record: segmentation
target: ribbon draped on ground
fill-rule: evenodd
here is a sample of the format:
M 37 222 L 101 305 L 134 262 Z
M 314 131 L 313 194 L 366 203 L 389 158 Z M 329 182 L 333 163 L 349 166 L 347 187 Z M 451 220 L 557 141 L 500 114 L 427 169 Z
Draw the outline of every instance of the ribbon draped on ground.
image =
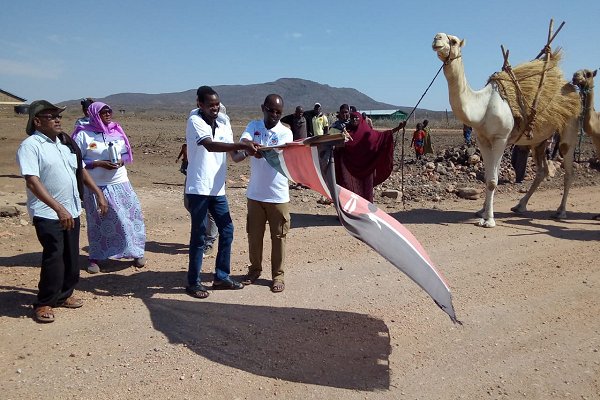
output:
M 426 291 L 440 308 L 447 313 L 453 322 L 459 322 L 456 317 L 449 288 L 440 272 L 436 270 L 430 258 L 422 246 L 409 230 L 389 215 L 358 195 L 336 184 L 332 152 L 335 144 L 343 144 L 343 135 L 330 135 L 330 137 L 315 137 L 297 141 L 280 146 L 262 148 L 260 152 L 271 166 L 292 181 L 306 186 L 330 199 L 334 205 L 341 223 L 351 235 L 367 244 Z

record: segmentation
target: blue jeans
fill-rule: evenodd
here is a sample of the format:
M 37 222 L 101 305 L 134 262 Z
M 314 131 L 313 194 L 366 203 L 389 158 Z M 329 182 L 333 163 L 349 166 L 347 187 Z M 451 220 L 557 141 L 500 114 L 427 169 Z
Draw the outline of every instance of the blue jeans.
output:
M 216 280 L 223 280 L 228 279 L 230 272 L 230 265 L 231 247 L 233 239 L 234 226 L 230 214 L 226 196 L 210 196 L 190 194 L 185 194 L 188 202 L 191 219 L 191 230 L 189 250 L 189 261 L 187 278 L 189 287 L 198 287 L 201 283 L 200 274 L 202 269 L 203 255 L 205 247 L 207 213 L 210 212 L 214 219 L 218 229 L 219 236 L 214 278 Z

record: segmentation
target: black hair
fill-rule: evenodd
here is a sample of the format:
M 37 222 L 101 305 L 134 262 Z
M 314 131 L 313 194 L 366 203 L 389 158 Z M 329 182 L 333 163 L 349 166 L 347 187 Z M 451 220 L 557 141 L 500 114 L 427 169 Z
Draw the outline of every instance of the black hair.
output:
M 197 89 L 197 98 L 199 102 L 204 103 L 205 101 L 208 96 L 216 95 L 218 96 L 217 92 L 212 88 L 208 86 L 202 86 Z
M 94 101 L 92 98 L 83 98 L 80 103 L 83 108 L 87 109 Z
M 350 110 L 350 108 L 348 104 L 345 103 L 343 104 L 339 107 L 339 111 L 343 111 L 341 110 L 346 109 Z

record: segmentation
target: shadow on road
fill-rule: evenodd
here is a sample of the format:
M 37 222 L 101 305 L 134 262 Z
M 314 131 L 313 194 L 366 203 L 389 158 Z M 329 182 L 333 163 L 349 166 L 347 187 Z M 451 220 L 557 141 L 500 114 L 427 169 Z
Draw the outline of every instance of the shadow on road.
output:
M 215 362 L 262 376 L 295 382 L 358 390 L 387 390 L 390 384 L 389 365 L 390 343 L 389 332 L 384 322 L 364 314 L 336 311 L 296 308 L 213 303 L 209 301 L 186 301 L 149 298 L 143 300 L 148 307 L 155 328 L 167 336 L 170 342 L 183 344 L 199 355 Z

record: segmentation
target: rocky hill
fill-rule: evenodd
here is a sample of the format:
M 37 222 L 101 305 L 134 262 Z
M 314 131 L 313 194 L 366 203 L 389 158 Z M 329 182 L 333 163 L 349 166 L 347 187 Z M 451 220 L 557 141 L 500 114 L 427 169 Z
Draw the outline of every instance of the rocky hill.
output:
M 269 93 L 277 93 L 283 96 L 286 104 L 286 112 L 291 112 L 296 105 L 301 105 L 306 109 L 311 109 L 315 102 L 320 102 L 324 108 L 326 112 L 336 112 L 340 104 L 347 103 L 354 105 L 359 109 L 399 109 L 410 111 L 410 107 L 403 107 L 377 101 L 353 88 L 338 88 L 308 80 L 293 78 L 282 78 L 273 82 L 245 85 L 219 85 L 213 87 L 219 94 L 222 101 L 228 108 L 237 109 L 255 109 Z M 124 93 L 114 94 L 97 100 L 104 101 L 116 109 L 137 110 L 159 109 L 164 111 L 185 112 L 195 106 L 196 88 L 180 92 L 156 94 L 132 93 Z M 60 103 L 64 105 L 78 107 L 79 100 L 73 100 Z

